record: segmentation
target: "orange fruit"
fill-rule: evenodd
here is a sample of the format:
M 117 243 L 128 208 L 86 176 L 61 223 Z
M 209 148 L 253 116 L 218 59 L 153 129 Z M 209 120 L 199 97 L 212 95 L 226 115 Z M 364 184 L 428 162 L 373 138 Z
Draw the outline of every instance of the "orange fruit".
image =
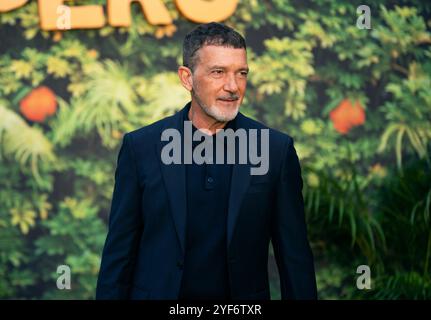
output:
M 47 117 L 52 115 L 56 113 L 57 107 L 57 102 L 56 97 L 53 91 L 49 88 L 45 86 L 41 86 L 31 91 L 26 97 L 21 100 L 20 105 L 20 110 L 24 117 L 29 120 L 35 122 L 44 122 Z
M 334 127 L 339 133 L 343 134 L 347 134 L 352 127 L 362 125 L 365 121 L 365 112 L 359 101 L 355 101 L 353 105 L 350 99 L 343 99 L 337 107 L 330 112 L 330 118 L 333 123 Z

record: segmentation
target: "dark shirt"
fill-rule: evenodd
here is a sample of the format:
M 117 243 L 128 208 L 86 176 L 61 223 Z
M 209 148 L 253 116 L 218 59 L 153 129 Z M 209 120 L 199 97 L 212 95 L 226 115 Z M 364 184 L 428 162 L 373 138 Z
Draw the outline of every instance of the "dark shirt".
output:
M 186 229 L 186 243 L 183 275 L 179 299 L 229 299 L 230 295 L 227 262 L 227 218 L 232 166 L 224 161 L 224 164 L 216 164 L 215 157 L 216 142 L 213 134 L 213 164 L 196 164 L 195 161 L 186 165 L 187 220 Z M 235 119 L 226 124 L 225 129 L 230 128 L 235 129 Z M 202 142 L 193 141 L 193 149 Z M 189 120 L 187 110 L 184 121 Z M 193 134 L 197 129 L 193 126 Z M 225 158 L 227 148 L 225 142 Z

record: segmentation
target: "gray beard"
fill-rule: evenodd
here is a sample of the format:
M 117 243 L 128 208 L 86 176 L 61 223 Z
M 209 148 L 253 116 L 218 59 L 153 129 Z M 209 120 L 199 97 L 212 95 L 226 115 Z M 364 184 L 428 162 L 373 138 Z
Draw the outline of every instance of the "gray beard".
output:
M 195 99 L 197 103 L 206 114 L 217 121 L 222 122 L 227 122 L 233 120 L 237 116 L 239 109 L 240 108 L 237 108 L 235 113 L 231 115 L 225 115 L 219 114 L 215 111 L 215 107 L 211 108 L 204 104 L 198 96 L 196 95 L 194 90 L 192 88 L 192 95 Z

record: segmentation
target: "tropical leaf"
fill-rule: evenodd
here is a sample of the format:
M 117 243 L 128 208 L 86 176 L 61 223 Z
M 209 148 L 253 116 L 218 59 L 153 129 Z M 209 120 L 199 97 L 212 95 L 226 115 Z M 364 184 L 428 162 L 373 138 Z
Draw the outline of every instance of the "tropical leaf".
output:
M 86 71 L 88 74 L 88 78 L 83 84 L 86 88 L 86 93 L 77 98 L 73 98 L 69 104 L 63 100 L 59 100 L 60 108 L 59 115 L 53 126 L 54 135 L 53 142 L 62 146 L 68 145 L 76 134 L 81 133 L 85 134 L 95 130 L 101 138 L 104 145 L 111 148 L 116 146 L 120 137 L 114 138 L 113 134 L 119 130 L 122 122 L 126 122 L 129 117 L 133 118 L 138 110 L 136 103 L 137 96 L 130 82 L 131 77 L 126 68 L 115 62 L 109 60 L 102 63 L 95 63 L 88 67 Z
M 23 167 L 30 168 L 33 175 L 36 180 L 40 180 L 39 169 L 41 162 L 48 164 L 54 162 L 56 158 L 53 151 L 53 147 L 51 143 L 45 136 L 41 129 L 34 127 L 30 127 L 21 117 L 11 110 L 5 107 L 5 104 L 0 104 L 0 140 L 1 142 L 0 155 L 11 156 Z

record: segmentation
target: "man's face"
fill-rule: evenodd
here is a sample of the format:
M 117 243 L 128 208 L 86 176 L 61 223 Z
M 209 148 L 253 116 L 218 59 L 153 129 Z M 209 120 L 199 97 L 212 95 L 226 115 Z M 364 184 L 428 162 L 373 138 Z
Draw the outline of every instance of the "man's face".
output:
M 224 122 L 229 121 L 235 118 L 244 97 L 246 89 L 248 68 L 247 61 L 246 50 L 226 47 L 209 45 L 202 48 L 196 53 L 198 55 L 193 74 L 193 81 L 192 98 L 203 110 L 208 115 L 218 121 Z

